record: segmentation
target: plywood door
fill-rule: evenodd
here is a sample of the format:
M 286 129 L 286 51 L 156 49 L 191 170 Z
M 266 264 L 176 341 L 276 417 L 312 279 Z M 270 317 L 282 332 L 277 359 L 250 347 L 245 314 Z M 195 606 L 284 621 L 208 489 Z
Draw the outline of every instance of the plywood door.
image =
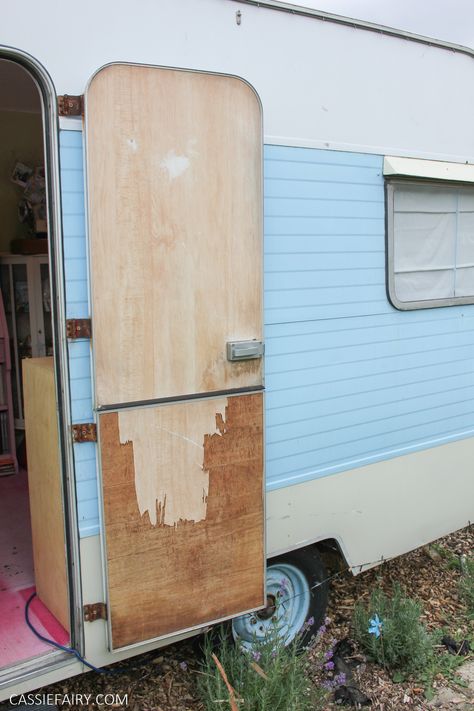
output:
M 262 606 L 264 602 L 264 571 L 262 481 L 263 452 L 262 447 L 262 393 L 100 414 L 99 418 L 109 585 L 109 604 L 113 647 L 117 648 L 232 616 Z
M 95 398 L 98 406 L 262 385 L 261 360 L 232 364 L 226 360 L 226 341 L 262 338 L 262 147 L 260 102 L 249 85 L 234 77 L 140 66 L 112 65 L 96 74 L 86 94 L 87 148 L 92 296 L 96 382 Z
M 233 363 L 226 361 L 227 341 L 262 339 L 262 284 L 261 119 L 259 102 L 252 89 L 238 78 L 141 66 L 112 65 L 96 74 L 86 95 L 87 149 L 96 407 L 98 411 L 108 583 L 108 600 L 112 645 L 115 649 L 188 629 L 261 607 L 264 603 L 263 402 L 262 387 L 262 360 Z

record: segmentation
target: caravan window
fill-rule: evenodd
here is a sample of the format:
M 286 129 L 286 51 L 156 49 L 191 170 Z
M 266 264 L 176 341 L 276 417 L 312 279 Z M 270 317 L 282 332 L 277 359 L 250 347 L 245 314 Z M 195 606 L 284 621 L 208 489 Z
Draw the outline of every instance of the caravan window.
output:
M 437 183 L 417 183 L 409 181 L 389 182 L 387 190 L 388 242 L 388 289 L 391 302 L 397 309 L 409 309 L 433 307 L 464 303 L 474 303 L 474 186 Z

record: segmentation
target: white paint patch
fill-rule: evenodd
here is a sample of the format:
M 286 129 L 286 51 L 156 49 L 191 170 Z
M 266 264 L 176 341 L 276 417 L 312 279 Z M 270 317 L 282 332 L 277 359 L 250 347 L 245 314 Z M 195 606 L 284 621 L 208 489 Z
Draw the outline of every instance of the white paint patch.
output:
M 188 139 L 186 147 L 182 154 L 178 154 L 175 149 L 171 149 L 159 163 L 160 169 L 167 173 L 169 180 L 171 181 L 177 178 L 186 172 L 189 168 L 191 164 L 191 160 L 199 155 L 196 149 L 197 143 L 197 139 Z
M 127 143 L 133 152 L 136 152 L 138 149 L 138 145 L 137 141 L 133 138 L 129 138 L 128 140 L 127 138 Z
M 216 426 L 216 414 L 221 413 L 224 417 L 226 400 L 222 398 L 136 410 L 125 410 L 118 414 L 120 444 L 133 443 L 133 451 L 137 502 L 142 517 L 147 511 L 153 527 L 159 524 L 174 526 L 180 521 L 200 521 L 206 518 L 209 483 L 209 472 L 203 469 L 204 453 L 204 435 L 218 433 Z
M 167 172 L 170 180 L 173 180 L 180 176 L 189 168 L 190 160 L 186 155 L 177 155 L 174 150 L 170 150 L 160 163 L 160 167 Z

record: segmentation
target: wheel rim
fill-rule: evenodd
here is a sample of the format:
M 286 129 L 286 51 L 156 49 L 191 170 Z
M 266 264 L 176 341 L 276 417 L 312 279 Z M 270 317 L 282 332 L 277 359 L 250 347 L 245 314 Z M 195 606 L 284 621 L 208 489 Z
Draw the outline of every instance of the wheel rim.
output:
M 234 639 L 247 649 L 251 649 L 254 645 L 276 637 L 286 645 L 291 642 L 302 628 L 307 618 L 310 606 L 311 593 L 308 582 L 304 574 L 293 565 L 285 563 L 279 563 L 268 566 L 266 576 L 267 598 L 268 604 L 266 610 L 241 616 L 232 620 L 232 632 Z

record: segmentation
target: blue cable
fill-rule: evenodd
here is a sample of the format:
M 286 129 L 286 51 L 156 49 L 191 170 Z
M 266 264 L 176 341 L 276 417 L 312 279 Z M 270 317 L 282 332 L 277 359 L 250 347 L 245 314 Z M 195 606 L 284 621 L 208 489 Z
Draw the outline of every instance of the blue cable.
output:
M 64 646 L 51 639 L 45 637 L 36 630 L 29 619 L 29 608 L 32 601 L 37 594 L 34 591 L 27 602 L 25 608 L 25 620 L 27 625 L 34 634 L 42 641 L 58 649 L 75 656 L 79 661 L 92 670 L 98 673 L 112 674 L 119 673 L 120 670 L 99 668 L 86 661 L 76 649 Z

